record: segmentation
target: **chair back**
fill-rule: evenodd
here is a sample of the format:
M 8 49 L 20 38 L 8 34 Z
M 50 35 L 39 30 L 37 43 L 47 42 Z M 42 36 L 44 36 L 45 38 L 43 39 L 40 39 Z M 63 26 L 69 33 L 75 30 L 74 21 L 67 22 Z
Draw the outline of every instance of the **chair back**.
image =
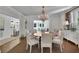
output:
M 53 42 L 56 43 L 56 42 L 60 44 L 61 43 L 63 43 L 62 31 L 60 29 L 58 32 L 58 35 L 53 37 Z
M 32 39 L 33 38 L 31 33 L 30 32 L 27 36 L 27 43 L 29 43 Z
M 48 34 L 42 34 L 41 42 L 50 43 L 52 43 L 52 34 L 50 33 Z

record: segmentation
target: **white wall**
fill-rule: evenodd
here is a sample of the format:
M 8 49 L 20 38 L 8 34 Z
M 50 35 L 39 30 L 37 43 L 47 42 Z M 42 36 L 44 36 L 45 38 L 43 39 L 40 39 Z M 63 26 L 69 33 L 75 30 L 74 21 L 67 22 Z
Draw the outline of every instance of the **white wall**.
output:
M 71 19 L 71 24 L 74 24 L 79 31 L 79 26 L 78 22 L 79 14 L 78 15 L 79 11 L 79 8 L 78 8 L 72 11 L 71 12 L 71 17 L 70 21 Z
M 53 31 L 54 30 L 63 28 L 64 24 L 65 16 L 64 18 L 64 13 L 58 13 L 60 14 L 55 14 L 51 15 L 49 21 L 50 19 L 49 23 L 49 27 L 50 29 L 48 30 Z
M 4 27 L 4 16 L 3 18 L 0 14 L 0 29 L 3 29 Z M 0 38 L 1 38 L 3 34 L 1 30 L 0 33 Z
M 33 24 L 34 20 L 38 20 L 38 16 L 34 15 L 35 16 L 26 16 L 27 20 L 27 30 L 31 31 L 32 29 L 33 31 Z
M 4 31 L 2 33 L 2 37 L 0 38 L 6 38 L 10 37 L 12 33 L 12 29 L 10 27 L 10 22 L 11 18 L 5 15 L 0 14 L 1 17 L 4 18 Z
M 46 29 L 49 28 L 49 19 L 44 22 L 44 26 Z
M 11 23 L 10 22 L 11 18 L 7 16 L 5 16 L 5 20 L 4 29 L 3 35 L 5 38 L 10 37 L 11 37 L 12 32 L 11 25 L 10 27 Z
M 39 20 L 38 15 L 33 15 L 35 16 L 26 16 L 27 20 L 27 30 L 32 31 L 33 30 L 34 20 Z M 49 27 L 49 23 L 48 25 L 49 21 L 48 20 L 44 22 L 45 26 L 46 27 L 44 28 Z M 50 20 L 50 19 L 49 18 L 49 20 Z
M 65 19 L 64 14 L 65 13 L 58 13 L 60 14 L 55 14 L 51 15 L 48 19 L 50 21 L 47 21 L 44 23 L 49 22 L 49 26 L 48 24 L 44 26 L 48 26 L 50 31 L 53 31 L 55 29 L 61 29 L 62 28 L 64 24 L 63 24 Z M 38 17 L 39 16 L 34 15 L 36 16 L 26 16 L 27 18 L 27 30 L 28 30 L 32 31 L 33 29 L 33 21 L 35 20 L 39 20 Z
M 20 21 L 20 38 L 22 36 L 26 36 L 26 33 L 25 22 L 27 20 L 25 16 L 22 15 L 19 17 Z
M 11 28 L 11 20 L 12 20 L 16 19 L 9 16 L 1 14 L 0 13 L 0 17 L 3 17 L 1 18 L 0 19 L 4 20 L 4 32 L 3 30 L 1 34 L 3 34 L 1 36 L 3 37 L 0 37 L 2 39 L 11 37 L 12 34 L 13 36 L 13 28 Z M 0 21 L 0 23 L 1 23 L 1 22 Z
M 4 24 L 4 16 L 3 18 L 0 14 L 0 29 L 3 28 Z

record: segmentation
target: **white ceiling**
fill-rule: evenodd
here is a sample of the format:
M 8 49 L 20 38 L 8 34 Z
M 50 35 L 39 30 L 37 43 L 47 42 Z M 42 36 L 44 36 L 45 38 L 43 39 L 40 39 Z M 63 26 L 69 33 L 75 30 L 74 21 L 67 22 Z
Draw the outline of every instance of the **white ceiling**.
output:
M 41 14 L 42 6 L 12 6 L 12 8 L 16 9 L 16 10 L 26 16 L 29 15 L 36 15 Z M 50 12 L 58 10 L 64 8 L 69 7 L 67 6 L 45 6 L 45 8 L 47 12 L 47 13 L 51 13 Z
M 26 16 L 31 15 L 36 15 L 41 14 L 42 6 L 0 6 L 0 14 L 3 14 L 14 17 L 14 18 L 18 18 L 22 15 Z M 56 12 L 61 10 L 61 11 L 65 9 L 66 8 L 71 7 L 69 6 L 45 6 L 46 8 L 46 10 L 48 14 L 51 13 L 51 14 L 56 11 Z
M 0 6 L 0 14 L 2 14 L 16 18 L 20 18 L 19 17 L 21 14 L 15 10 L 7 6 Z

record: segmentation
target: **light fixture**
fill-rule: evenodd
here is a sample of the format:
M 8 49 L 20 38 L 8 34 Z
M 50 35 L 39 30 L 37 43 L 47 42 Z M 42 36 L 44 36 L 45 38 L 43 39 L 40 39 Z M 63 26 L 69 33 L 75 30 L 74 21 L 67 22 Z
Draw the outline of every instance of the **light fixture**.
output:
M 44 6 L 42 6 L 42 14 L 38 16 L 39 19 L 43 21 L 47 20 L 48 19 L 48 15 L 47 14 Z
M 65 22 L 65 25 L 69 25 L 69 23 L 67 19 Z

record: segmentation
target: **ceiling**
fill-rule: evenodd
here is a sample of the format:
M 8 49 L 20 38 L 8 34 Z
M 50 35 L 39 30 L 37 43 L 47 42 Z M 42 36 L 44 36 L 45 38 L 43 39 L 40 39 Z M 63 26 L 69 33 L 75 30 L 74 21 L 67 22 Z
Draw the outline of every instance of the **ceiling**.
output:
M 16 9 L 16 10 L 26 16 L 29 15 L 36 15 L 41 14 L 42 6 L 12 6 L 12 8 Z M 45 6 L 46 12 L 49 13 L 53 11 L 54 11 L 64 8 L 69 7 L 67 6 Z
M 21 14 L 15 10 L 7 6 L 0 6 L 0 14 L 2 14 L 16 18 L 20 18 L 19 17 Z
M 15 18 L 19 18 L 22 14 L 24 16 L 37 15 L 41 14 L 42 6 L 0 6 L 0 14 L 3 14 L 14 17 Z M 55 10 L 58 14 L 57 10 L 58 11 L 62 10 L 60 11 L 67 10 L 64 8 L 73 7 L 71 6 L 45 6 L 47 14 L 48 13 L 49 14 L 53 14 L 53 11 L 55 14 Z

